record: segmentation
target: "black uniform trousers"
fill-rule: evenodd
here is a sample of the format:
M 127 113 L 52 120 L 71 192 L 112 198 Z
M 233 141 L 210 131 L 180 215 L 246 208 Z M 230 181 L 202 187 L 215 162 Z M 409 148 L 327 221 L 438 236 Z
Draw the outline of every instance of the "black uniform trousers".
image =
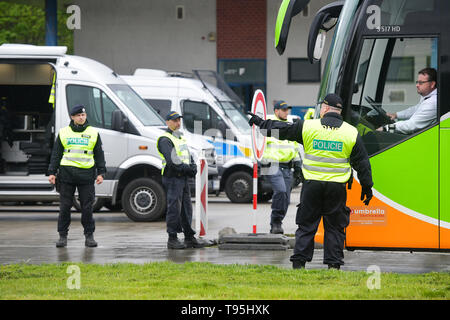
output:
M 184 232 L 185 238 L 189 238 L 195 235 L 195 231 L 191 228 L 193 208 L 192 210 L 191 196 L 187 177 L 168 177 L 162 176 L 162 182 L 166 192 L 167 198 L 167 210 L 166 217 L 167 231 L 170 237 L 176 237 L 178 233 Z
M 296 220 L 298 227 L 296 234 L 296 240 L 293 254 L 290 259 L 292 261 L 296 260 L 301 261 L 308 262 L 312 260 L 314 249 L 314 237 L 317 231 L 321 219 L 323 216 L 324 234 L 324 251 L 323 264 L 335 264 L 344 265 L 344 256 L 343 251 L 345 239 L 345 229 L 349 223 L 350 210 L 346 205 L 347 194 L 346 191 L 346 184 L 342 183 L 307 180 L 303 182 L 299 207 L 297 211 Z
M 281 224 L 288 210 L 288 207 L 290 203 L 290 198 L 292 186 L 293 175 L 290 167 L 285 167 L 279 164 L 279 166 L 274 174 L 266 176 L 268 180 L 272 186 L 273 192 L 271 208 L 272 209 L 271 216 L 271 220 L 270 225 Z
M 60 201 L 60 210 L 58 220 L 58 234 L 67 236 L 71 220 L 71 208 L 73 204 L 73 199 L 76 188 L 78 191 L 81 208 L 81 222 L 84 229 L 84 235 L 91 234 L 95 231 L 95 221 L 93 217 L 93 204 L 95 197 L 95 188 L 94 184 L 76 185 L 63 182 L 59 185 Z

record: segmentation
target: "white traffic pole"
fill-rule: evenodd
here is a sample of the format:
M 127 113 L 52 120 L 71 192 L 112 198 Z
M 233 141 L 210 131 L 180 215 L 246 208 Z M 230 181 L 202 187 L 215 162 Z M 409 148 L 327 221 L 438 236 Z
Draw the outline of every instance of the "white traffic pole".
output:
M 253 231 L 252 229 L 253 234 L 257 234 L 257 199 L 258 189 L 257 170 L 258 167 L 256 159 L 253 162 Z
M 207 210 L 208 212 L 208 165 L 203 155 L 199 160 L 197 164 L 196 185 L 196 206 L 195 204 L 196 212 L 196 230 L 199 236 L 202 237 L 206 235 L 208 223 Z
M 258 168 L 257 161 L 261 161 L 264 151 L 266 143 L 266 138 L 259 131 L 256 125 L 253 124 L 251 132 L 252 134 L 252 149 L 254 157 L 253 164 L 253 230 L 253 234 L 257 234 L 257 196 L 258 192 L 257 188 L 258 182 L 257 178 Z M 262 91 L 259 89 L 255 91 L 253 98 L 251 110 L 253 114 L 258 115 L 265 121 L 267 117 L 266 105 L 264 95 Z

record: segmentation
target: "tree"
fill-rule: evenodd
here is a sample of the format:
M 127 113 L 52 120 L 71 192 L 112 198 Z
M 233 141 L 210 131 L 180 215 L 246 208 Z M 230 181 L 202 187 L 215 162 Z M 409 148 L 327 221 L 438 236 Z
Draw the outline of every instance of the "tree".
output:
M 7 43 L 16 43 L 40 45 L 45 45 L 45 11 L 38 7 L 32 5 L 9 3 L 11 2 L 0 2 L 0 44 Z M 66 19 L 70 15 L 58 9 L 58 45 L 68 46 L 68 53 L 73 53 L 73 31 L 68 29 L 66 25 Z

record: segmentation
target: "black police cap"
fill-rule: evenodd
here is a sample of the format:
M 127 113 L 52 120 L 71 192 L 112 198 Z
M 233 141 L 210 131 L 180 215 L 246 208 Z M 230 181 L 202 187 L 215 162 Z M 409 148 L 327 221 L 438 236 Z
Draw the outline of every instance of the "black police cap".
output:
M 333 93 L 328 93 L 321 103 L 324 103 L 332 107 L 343 109 L 343 104 L 342 100 L 337 94 Z
M 274 105 L 274 110 L 277 109 L 291 109 L 292 107 L 288 105 L 285 101 L 281 100 L 279 101 L 277 101 Z
M 70 115 L 73 116 L 80 113 L 85 113 L 86 111 L 84 106 L 82 105 L 77 105 L 73 107 L 72 108 L 70 112 Z
M 178 118 L 182 118 L 182 116 L 178 113 L 175 111 L 171 111 L 167 114 L 166 119 L 167 120 L 174 120 Z

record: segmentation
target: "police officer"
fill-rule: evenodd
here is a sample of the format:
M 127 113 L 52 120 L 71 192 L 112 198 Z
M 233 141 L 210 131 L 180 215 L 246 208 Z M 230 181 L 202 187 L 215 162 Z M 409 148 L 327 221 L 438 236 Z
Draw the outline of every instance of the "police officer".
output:
M 56 174 L 58 181 L 57 188 L 60 194 L 60 211 L 58 219 L 58 231 L 60 238 L 56 243 L 56 247 L 65 247 L 67 244 L 67 237 L 71 219 L 71 215 L 70 210 L 73 204 L 73 199 L 76 188 L 78 191 L 81 208 L 81 222 L 84 228 L 85 242 L 85 246 L 90 247 L 96 247 L 97 243 L 94 239 L 93 234 L 95 230 L 95 222 L 93 216 L 93 204 L 95 197 L 95 190 L 94 181 L 98 184 L 102 183 L 106 169 L 104 156 L 100 136 L 96 130 L 88 124 L 86 111 L 83 105 L 77 105 L 72 108 L 70 112 L 71 120 L 69 126 L 60 129 L 58 137 L 54 145 L 48 170 L 49 182 L 56 185 Z
M 349 217 L 350 209 L 346 207 L 346 183 L 351 181 L 352 168 L 356 170 L 362 188 L 361 199 L 367 206 L 372 198 L 372 177 L 369 159 L 361 138 L 354 127 L 343 121 L 341 114 L 343 107 L 342 99 L 337 94 L 328 94 L 321 104 L 320 119 L 300 121 L 293 124 L 270 120 L 265 121 L 253 114 L 248 124 L 255 124 L 267 130 L 267 136 L 271 136 L 273 130 L 278 129 L 280 138 L 300 142 L 304 147 L 304 155 L 302 167 L 304 178 L 299 207 L 296 218 L 297 226 L 294 254 L 290 257 L 294 268 L 305 268 L 305 263 L 312 260 L 314 247 L 314 237 L 320 221 L 323 215 L 325 233 L 324 238 L 324 257 L 323 262 L 330 268 L 339 269 L 343 263 L 343 250 L 345 238 L 345 228 L 349 223 Z
M 300 177 L 301 164 L 298 147 L 298 143 L 294 141 L 285 141 L 279 140 L 274 137 L 268 137 L 266 147 L 261 163 L 263 168 L 266 167 L 267 177 L 272 186 L 273 192 L 271 208 L 272 210 L 270 224 L 271 226 L 270 233 L 277 234 L 283 234 L 282 222 L 287 212 L 290 201 L 290 197 L 293 181 L 293 174 L 292 169 L 293 167 L 296 178 Z M 288 122 L 287 117 L 291 108 L 285 101 L 279 101 L 274 104 L 274 115 L 269 115 L 268 119 L 276 120 L 284 122 Z
M 196 176 L 197 168 L 189 152 L 186 139 L 184 138 L 179 130 L 182 116 L 174 111 L 170 111 L 166 117 L 167 131 L 158 138 L 157 143 L 158 151 L 163 161 L 162 176 L 162 182 L 166 192 L 167 198 L 167 208 L 166 219 L 168 238 L 167 248 L 172 249 L 199 248 L 204 246 L 194 237 L 195 233 L 191 226 L 192 220 L 192 208 L 191 197 L 188 179 Z M 178 238 L 176 233 L 184 232 L 184 242 L 181 242 Z

